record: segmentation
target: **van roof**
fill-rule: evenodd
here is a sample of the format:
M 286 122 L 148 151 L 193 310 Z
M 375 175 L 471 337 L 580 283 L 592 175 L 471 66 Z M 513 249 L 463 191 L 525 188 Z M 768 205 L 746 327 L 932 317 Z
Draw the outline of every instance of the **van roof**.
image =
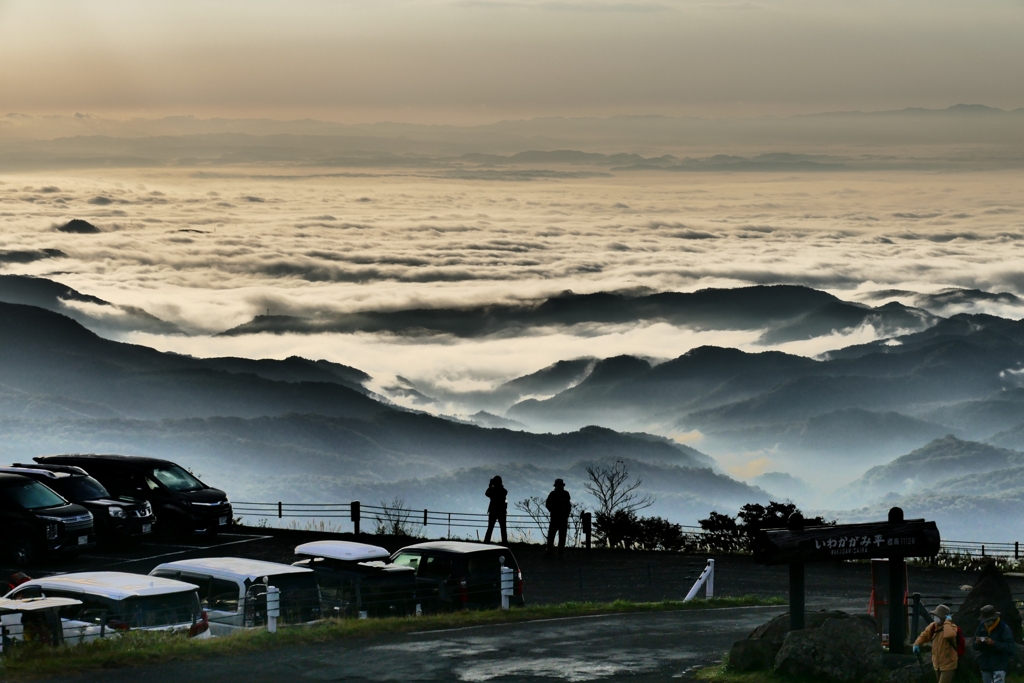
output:
M 49 609 L 54 609 L 63 607 L 84 604 L 79 600 L 60 597 L 49 597 L 47 598 L 38 598 L 12 599 L 0 598 L 0 613 L 7 612 L 28 612 Z
M 508 548 L 501 546 L 489 544 L 458 541 L 430 541 L 401 548 L 398 552 L 406 550 L 439 550 L 463 554 L 480 552 L 485 551 L 498 550 L 506 552 L 511 552 Z
M 347 541 L 320 541 L 301 544 L 295 548 L 295 554 L 307 557 L 320 557 L 334 560 L 356 562 L 387 558 L 391 555 L 386 549 L 378 546 Z
M 311 573 L 311 569 L 284 564 L 244 558 L 230 557 L 214 557 L 183 560 L 160 564 L 153 571 L 164 569 L 171 569 L 179 571 L 187 571 L 199 574 L 207 574 L 229 579 L 256 581 L 265 576 L 289 574 Z
M 41 464 L 76 464 L 80 463 L 84 464 L 100 462 L 128 465 L 143 468 L 152 468 L 173 466 L 175 463 L 165 460 L 151 457 L 110 454 L 59 454 L 55 455 L 36 456 L 32 459 Z
M 34 579 L 21 585 L 38 585 L 44 590 L 63 590 L 88 594 L 119 600 L 134 597 L 140 597 L 178 593 L 197 590 L 198 586 L 189 583 L 163 578 L 123 572 L 81 572 Z

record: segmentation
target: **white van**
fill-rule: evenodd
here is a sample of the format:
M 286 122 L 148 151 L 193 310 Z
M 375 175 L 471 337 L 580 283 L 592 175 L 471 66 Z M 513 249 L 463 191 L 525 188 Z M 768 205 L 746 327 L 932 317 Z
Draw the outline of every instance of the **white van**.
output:
M 200 605 L 196 585 L 173 580 L 121 572 L 83 572 L 34 579 L 20 585 L 4 597 L 11 600 L 23 600 L 31 598 L 67 598 L 81 603 L 61 607 L 60 614 L 61 618 L 118 630 L 163 630 L 186 631 L 194 637 L 209 637 L 208 625 Z
M 98 625 L 74 620 L 60 618 L 60 610 L 82 605 L 81 601 L 67 598 L 32 598 L 21 600 L 11 600 L 0 597 L 0 654 L 11 648 L 14 643 L 25 642 L 33 642 L 56 646 L 64 644 L 73 645 L 95 640 L 115 632 Z
M 280 589 L 280 616 L 277 624 L 300 624 L 314 622 L 321 617 L 320 596 L 316 576 L 313 571 L 307 568 L 250 559 L 230 557 L 215 557 L 183 560 L 161 564 L 151 571 L 150 576 L 182 581 L 199 586 L 199 594 L 209 619 L 211 631 L 214 636 L 226 634 L 238 629 L 259 627 L 266 623 L 266 590 L 269 585 Z

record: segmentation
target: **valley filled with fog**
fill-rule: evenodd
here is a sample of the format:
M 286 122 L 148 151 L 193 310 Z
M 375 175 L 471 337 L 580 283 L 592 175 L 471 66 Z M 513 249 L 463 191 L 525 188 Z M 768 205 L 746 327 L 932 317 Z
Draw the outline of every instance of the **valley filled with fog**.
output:
M 681 149 L 653 137 L 639 144 L 626 125 L 620 141 L 600 149 L 546 121 L 546 148 L 528 153 L 538 131 L 358 130 L 250 130 L 242 141 L 184 120 L 115 140 L 105 128 L 50 138 L 46 128 L 71 123 L 40 120 L 0 126 L 8 166 L 0 177 L 0 298 L 4 360 L 0 365 L 0 460 L 64 451 L 114 451 L 161 455 L 187 465 L 240 499 L 303 502 L 404 500 L 412 508 L 479 510 L 488 479 L 501 473 L 513 501 L 543 493 L 561 476 L 582 503 L 586 463 L 623 458 L 657 500 L 651 511 L 690 525 L 712 509 L 733 514 L 742 503 L 786 499 L 846 521 L 878 518 L 894 501 L 960 536 L 1024 503 L 1024 204 L 1015 157 L 976 139 L 943 147 L 929 142 L 884 160 L 862 151 L 885 139 L 821 142 L 826 123 L 807 132 L 785 121 L 773 129 L 792 153 L 742 147 L 721 158 L 707 146 Z M 16 150 L 48 163 L 18 167 Z M 333 140 L 340 158 L 324 158 L 325 140 Z M 705 130 L 693 121 L 664 132 Z

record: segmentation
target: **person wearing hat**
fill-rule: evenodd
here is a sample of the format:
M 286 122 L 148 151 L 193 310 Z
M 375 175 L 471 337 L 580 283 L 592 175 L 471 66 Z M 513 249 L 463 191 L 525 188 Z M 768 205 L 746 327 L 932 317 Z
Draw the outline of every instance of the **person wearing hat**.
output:
M 1014 641 L 1012 631 L 1006 623 L 1001 621 L 999 612 L 991 605 L 987 605 L 981 608 L 979 618 L 980 623 L 975 633 L 973 648 L 978 651 L 978 660 L 982 675 L 983 683 L 1004 683 L 1009 665 L 1009 660 L 1014 651 Z
M 550 492 L 546 500 L 546 507 L 550 515 L 550 521 L 547 542 L 547 552 L 552 553 L 556 532 L 559 538 L 559 556 L 563 555 L 568 528 L 568 524 L 572 506 L 570 495 L 565 489 L 564 481 L 560 478 L 554 481 L 554 490 Z
M 485 494 L 490 500 L 488 508 L 488 522 L 487 531 L 484 539 L 485 543 L 490 543 L 496 521 L 500 526 L 502 544 L 508 545 L 506 525 L 507 513 L 507 491 L 502 484 L 501 476 L 494 476 L 490 481 Z
M 957 627 L 952 621 L 950 608 L 942 604 L 929 613 L 933 616 L 933 623 L 929 624 L 914 642 L 913 650 L 915 654 L 920 654 L 922 644 L 930 643 L 932 648 L 931 659 L 938 683 L 952 683 L 958 665 L 957 642 Z

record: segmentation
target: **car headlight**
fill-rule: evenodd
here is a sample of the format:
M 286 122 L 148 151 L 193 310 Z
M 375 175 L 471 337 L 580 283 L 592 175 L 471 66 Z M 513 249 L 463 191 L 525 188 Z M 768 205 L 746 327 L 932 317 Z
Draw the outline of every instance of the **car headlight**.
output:
M 46 538 L 49 540 L 55 540 L 58 536 L 58 525 L 53 523 L 46 525 Z
M 116 506 L 112 506 L 108 508 L 108 512 L 111 517 L 122 519 L 126 518 L 126 514 L 123 508 Z
M 153 510 L 152 506 L 149 502 L 145 502 L 144 510 L 145 516 L 150 516 L 153 514 Z

